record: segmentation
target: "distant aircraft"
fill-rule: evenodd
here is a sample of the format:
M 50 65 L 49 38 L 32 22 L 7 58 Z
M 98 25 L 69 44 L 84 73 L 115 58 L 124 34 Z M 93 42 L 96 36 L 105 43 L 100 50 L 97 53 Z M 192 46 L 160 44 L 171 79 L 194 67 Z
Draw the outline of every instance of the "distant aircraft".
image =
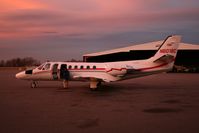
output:
M 122 61 L 117 62 L 97 63 L 92 63 L 82 62 L 78 63 L 74 62 L 47 62 L 38 67 L 33 69 L 20 72 L 16 74 L 16 78 L 19 79 L 28 80 L 32 81 L 31 86 L 33 88 L 37 87 L 37 81 L 64 81 L 64 75 L 67 76 L 67 80 L 76 81 L 90 81 L 90 86 L 91 90 L 96 90 L 101 84 L 101 82 L 108 82 L 119 81 L 139 77 L 145 76 L 158 73 L 170 71 L 173 67 L 181 38 L 181 36 L 174 35 L 176 36 L 168 36 L 159 48 L 153 57 L 144 60 Z

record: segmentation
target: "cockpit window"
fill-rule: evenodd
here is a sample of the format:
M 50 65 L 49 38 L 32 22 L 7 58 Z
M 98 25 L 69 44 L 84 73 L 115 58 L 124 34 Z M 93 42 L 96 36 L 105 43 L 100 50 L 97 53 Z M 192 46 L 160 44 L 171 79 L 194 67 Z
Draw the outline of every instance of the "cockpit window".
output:
M 42 69 L 45 64 L 43 64 L 39 66 L 38 69 L 41 70 L 42 70 Z
M 47 63 L 43 68 L 42 70 L 49 70 L 50 68 L 50 63 Z

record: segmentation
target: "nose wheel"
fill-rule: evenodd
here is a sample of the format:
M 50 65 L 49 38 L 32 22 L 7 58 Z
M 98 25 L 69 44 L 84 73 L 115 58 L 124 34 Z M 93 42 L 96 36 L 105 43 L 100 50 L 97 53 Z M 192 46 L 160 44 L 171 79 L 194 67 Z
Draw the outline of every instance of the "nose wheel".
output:
M 37 88 L 38 86 L 38 82 L 34 81 L 32 81 L 31 84 L 31 88 Z

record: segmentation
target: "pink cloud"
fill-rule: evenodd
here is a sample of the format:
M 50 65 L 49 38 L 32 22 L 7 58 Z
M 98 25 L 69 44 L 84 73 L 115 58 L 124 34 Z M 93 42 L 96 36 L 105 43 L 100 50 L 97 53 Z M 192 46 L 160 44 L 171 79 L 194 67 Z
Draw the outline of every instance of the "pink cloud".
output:
M 13 1 L 5 0 L 0 0 L 0 58 L 7 58 L 13 55 L 13 57 L 30 55 L 45 59 L 48 57 L 57 57 L 62 59 L 68 56 L 69 58 L 75 55 L 81 56 L 82 52 L 96 50 L 100 47 L 107 47 L 109 43 L 111 46 L 124 43 L 128 43 L 131 41 L 146 41 L 145 38 L 159 38 L 162 34 L 167 35 L 171 33 L 179 33 L 188 36 L 192 39 L 198 40 L 198 34 L 199 20 L 198 16 L 199 12 L 199 4 L 198 0 L 146 0 L 80 0 L 76 1 L 70 0 L 11 0 Z M 41 51 L 38 51 L 38 44 Z M 56 54 L 52 54 L 56 50 Z M 10 52 L 8 57 L 8 51 Z
M 6 14 L 0 16 L 0 38 L 10 37 L 39 36 L 47 35 L 49 32 L 49 35 L 53 35 L 52 33 L 59 35 L 75 35 L 77 34 L 85 36 L 89 36 L 93 37 L 101 34 L 117 32 L 140 31 L 150 29 L 157 26 L 168 25 L 168 23 L 175 23 L 179 20 L 181 21 L 177 23 L 182 23 L 185 21 L 197 19 L 195 14 L 198 14 L 198 9 L 186 9 L 184 6 L 180 7 L 180 5 L 185 5 L 181 3 L 176 3 L 172 4 L 170 0 L 167 1 L 153 0 L 144 1 L 142 0 L 80 0 L 76 1 L 62 0 L 51 1 L 47 0 L 41 0 L 38 2 L 31 0 L 16 0 L 9 2 L 6 0 L 2 0 L 0 4 L 2 8 L 2 11 L 6 11 Z M 7 9 L 12 8 L 16 10 L 5 10 Z

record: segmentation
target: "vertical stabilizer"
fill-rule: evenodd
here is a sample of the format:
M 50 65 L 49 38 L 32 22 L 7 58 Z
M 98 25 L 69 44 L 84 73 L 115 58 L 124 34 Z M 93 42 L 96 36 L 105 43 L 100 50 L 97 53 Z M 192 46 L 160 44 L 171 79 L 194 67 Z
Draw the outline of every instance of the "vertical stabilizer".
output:
M 175 59 L 177 54 L 178 49 L 180 41 L 181 41 L 181 36 L 175 35 L 173 36 L 169 36 L 167 37 L 159 48 L 155 55 L 151 58 L 153 62 L 162 61 L 162 62 L 166 61 L 165 62 L 172 58 L 173 59 Z

